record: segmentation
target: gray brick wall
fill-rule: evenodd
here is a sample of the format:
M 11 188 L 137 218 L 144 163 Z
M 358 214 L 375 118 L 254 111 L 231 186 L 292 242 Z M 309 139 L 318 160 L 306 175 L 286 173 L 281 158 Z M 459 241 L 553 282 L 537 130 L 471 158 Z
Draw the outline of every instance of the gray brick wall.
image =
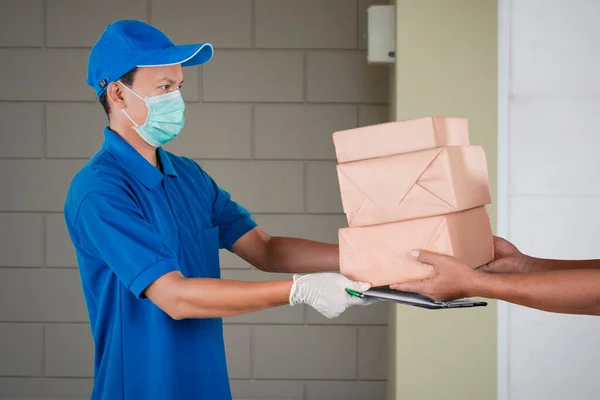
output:
M 93 360 L 92 343 L 74 253 L 61 216 L 64 195 L 72 176 L 101 145 L 105 117 L 91 90 L 85 84 L 88 51 L 104 27 L 114 19 L 137 18 L 156 24 L 178 42 L 211 41 L 217 49 L 214 60 L 203 68 L 186 69 L 184 95 L 188 103 L 186 130 L 167 149 L 197 160 L 233 197 L 251 210 L 259 224 L 271 234 L 296 236 L 331 242 L 337 241 L 337 229 L 345 225 L 337 183 L 331 133 L 336 130 L 388 120 L 388 68 L 366 65 L 363 39 L 367 5 L 386 0 L 102 0 L 2 0 L 0 7 L 0 255 L 0 398 L 87 398 L 92 384 Z M 237 399 L 385 399 L 387 305 L 380 304 L 367 308 L 354 308 L 333 321 L 308 308 L 283 307 L 228 319 L 225 332 L 233 392 Z M 232 255 L 222 251 L 223 276 L 227 278 L 247 280 L 273 279 Z

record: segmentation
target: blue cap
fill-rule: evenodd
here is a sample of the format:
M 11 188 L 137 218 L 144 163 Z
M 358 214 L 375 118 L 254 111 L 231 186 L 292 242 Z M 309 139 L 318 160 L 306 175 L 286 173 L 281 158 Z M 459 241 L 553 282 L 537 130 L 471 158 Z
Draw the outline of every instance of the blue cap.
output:
M 88 69 L 87 84 L 93 87 L 99 98 L 106 90 L 107 86 L 127 73 L 137 67 L 154 67 L 180 64 L 185 67 L 203 64 L 209 61 L 213 55 L 213 46 L 207 42 L 196 44 L 176 45 L 160 30 L 144 22 L 135 20 L 118 20 L 108 26 L 91 50 L 88 62 Z

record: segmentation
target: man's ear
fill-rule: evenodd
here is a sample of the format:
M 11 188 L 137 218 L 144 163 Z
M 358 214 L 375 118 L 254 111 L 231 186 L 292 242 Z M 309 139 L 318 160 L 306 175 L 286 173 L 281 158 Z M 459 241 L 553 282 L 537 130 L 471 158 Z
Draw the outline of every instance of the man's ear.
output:
M 107 97 L 111 105 L 120 110 L 127 107 L 125 102 L 123 89 L 121 85 L 116 82 L 111 82 L 107 88 Z

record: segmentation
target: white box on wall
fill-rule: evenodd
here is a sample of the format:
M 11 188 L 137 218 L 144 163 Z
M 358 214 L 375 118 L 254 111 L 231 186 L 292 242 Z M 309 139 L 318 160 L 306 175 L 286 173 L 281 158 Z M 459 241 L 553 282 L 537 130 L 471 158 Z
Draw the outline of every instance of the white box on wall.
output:
M 395 6 L 385 5 L 368 6 L 367 13 L 367 58 L 369 63 L 395 63 Z

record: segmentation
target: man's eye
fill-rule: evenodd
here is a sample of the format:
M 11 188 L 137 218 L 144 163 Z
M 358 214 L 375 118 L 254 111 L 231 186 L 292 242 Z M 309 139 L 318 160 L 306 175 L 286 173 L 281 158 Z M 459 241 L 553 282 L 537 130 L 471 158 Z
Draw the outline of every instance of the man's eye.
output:
M 162 88 L 163 90 L 168 91 L 170 86 L 171 85 L 165 85 L 161 86 L 161 90 Z

